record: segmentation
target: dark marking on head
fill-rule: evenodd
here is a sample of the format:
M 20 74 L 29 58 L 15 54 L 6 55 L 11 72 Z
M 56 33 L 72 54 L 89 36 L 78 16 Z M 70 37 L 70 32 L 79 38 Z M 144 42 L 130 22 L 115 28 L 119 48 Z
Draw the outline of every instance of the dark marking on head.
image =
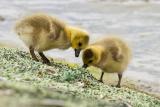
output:
M 92 58 L 93 57 L 93 53 L 91 49 L 86 49 L 88 50 L 85 50 L 84 54 L 84 58 L 87 59 L 88 58 Z

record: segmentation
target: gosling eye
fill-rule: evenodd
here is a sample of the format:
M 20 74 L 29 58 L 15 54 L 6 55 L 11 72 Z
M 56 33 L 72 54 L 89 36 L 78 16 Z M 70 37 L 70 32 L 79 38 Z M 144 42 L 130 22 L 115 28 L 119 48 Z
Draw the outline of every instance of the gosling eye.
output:
M 82 45 L 81 41 L 80 43 L 79 41 L 78 46 L 81 47 Z
M 89 60 L 89 63 L 92 63 L 93 61 L 94 60 Z

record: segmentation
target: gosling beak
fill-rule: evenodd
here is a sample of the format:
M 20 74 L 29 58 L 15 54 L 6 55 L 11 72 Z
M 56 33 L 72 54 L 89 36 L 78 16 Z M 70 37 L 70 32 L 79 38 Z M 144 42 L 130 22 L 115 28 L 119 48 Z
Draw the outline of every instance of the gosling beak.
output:
M 89 66 L 86 64 L 85 64 L 81 67 L 86 68 Z
M 75 57 L 79 57 L 79 56 L 81 49 L 75 49 Z

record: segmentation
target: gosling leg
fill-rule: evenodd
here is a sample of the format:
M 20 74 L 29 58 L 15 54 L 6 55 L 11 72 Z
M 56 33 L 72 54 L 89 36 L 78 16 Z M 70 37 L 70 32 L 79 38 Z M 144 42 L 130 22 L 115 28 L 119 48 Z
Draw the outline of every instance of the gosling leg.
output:
M 101 75 L 100 79 L 98 80 L 103 83 L 103 78 L 104 72 L 102 72 Z
M 50 61 L 49 60 L 43 53 L 44 52 L 38 52 L 41 57 L 43 61 L 43 63 L 46 63 L 44 64 L 50 65 Z
M 29 50 L 31 55 L 33 59 L 33 60 L 38 61 L 39 61 L 34 52 L 34 48 L 31 46 L 30 45 Z
M 117 85 L 115 86 L 119 88 L 121 87 L 120 83 L 121 85 L 122 73 L 118 73 L 118 76 L 119 80 Z

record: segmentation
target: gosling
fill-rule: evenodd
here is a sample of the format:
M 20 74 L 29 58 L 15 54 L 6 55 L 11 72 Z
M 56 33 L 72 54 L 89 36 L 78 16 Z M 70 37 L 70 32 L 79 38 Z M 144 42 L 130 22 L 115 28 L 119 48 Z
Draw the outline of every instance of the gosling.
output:
M 89 66 L 94 66 L 99 68 L 102 69 L 101 77 L 100 77 L 99 81 L 102 82 L 103 82 L 103 76 L 105 72 L 108 73 L 117 73 L 118 75 L 119 80 L 117 85 L 115 86 L 120 88 L 121 86 L 121 80 L 123 72 L 124 72 L 128 65 L 131 59 L 131 51 L 127 43 L 121 39 L 120 38 L 111 36 L 112 37 L 108 37 L 102 40 L 88 46 L 84 51 L 82 57 L 83 63 L 83 67 L 86 68 Z
M 89 36 L 88 32 L 79 28 L 70 26 L 61 21 L 54 17 L 42 13 L 38 13 L 28 16 L 27 16 L 18 21 L 17 22 L 14 29 L 15 29 L 16 34 L 18 34 L 20 38 L 25 44 L 29 49 L 31 55 L 34 60 L 38 61 L 38 59 L 35 54 L 34 51 L 37 51 L 41 57 L 43 61 L 43 63 L 50 65 L 50 61 L 47 58 L 43 53 L 43 51 L 46 51 L 52 49 L 60 49 L 64 50 L 69 48 L 71 47 L 74 49 L 75 53 L 75 57 L 78 57 L 82 49 L 84 49 L 88 44 L 89 40 Z

